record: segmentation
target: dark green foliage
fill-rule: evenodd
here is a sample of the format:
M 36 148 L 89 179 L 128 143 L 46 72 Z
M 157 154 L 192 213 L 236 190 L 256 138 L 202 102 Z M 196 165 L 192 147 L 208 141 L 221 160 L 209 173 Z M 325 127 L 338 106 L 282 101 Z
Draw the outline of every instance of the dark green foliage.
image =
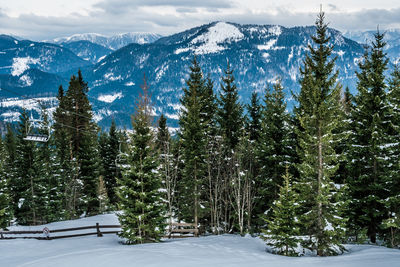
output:
M 235 149 L 238 143 L 242 133 L 243 123 L 243 109 L 239 101 L 238 91 L 232 69 L 228 61 L 227 67 L 222 78 L 221 88 L 221 92 L 219 96 L 218 122 L 220 127 L 222 137 L 223 137 L 225 145 L 225 149 L 230 153 L 230 151 Z
M 370 50 L 366 49 L 363 60 L 359 65 L 361 71 L 357 73 L 358 83 L 358 93 L 355 99 L 356 106 L 351 114 L 351 131 L 350 139 L 349 164 L 350 176 L 348 180 L 351 199 L 353 200 L 351 204 L 351 214 L 349 220 L 361 229 L 367 229 L 367 234 L 371 242 L 375 243 L 380 226 L 386 214 L 386 210 L 382 201 L 388 197 L 388 191 L 385 187 L 386 182 L 390 179 L 390 166 L 392 162 L 390 154 L 393 130 L 390 121 L 392 120 L 388 103 L 387 91 L 387 85 L 385 81 L 384 71 L 387 69 L 388 59 L 383 51 L 385 46 L 383 39 L 384 35 L 379 33 L 375 33 L 375 39 Z
M 265 105 L 262 111 L 261 127 L 259 141 L 257 142 L 256 155 L 257 163 L 260 167 L 257 178 L 257 194 L 255 211 L 258 217 L 258 224 L 262 223 L 262 216 L 271 206 L 272 202 L 276 200 L 278 196 L 280 186 L 282 183 L 282 177 L 285 173 L 285 168 L 289 166 L 291 173 L 293 168 L 293 158 L 295 154 L 295 141 L 292 136 L 293 128 L 290 122 L 290 116 L 286 110 L 286 104 L 282 86 L 279 81 L 273 87 L 273 89 L 266 89 L 264 101 Z
M 248 115 L 249 119 L 246 123 L 246 130 L 249 134 L 250 141 L 251 140 L 257 142 L 260 136 L 261 126 L 262 113 L 261 108 L 262 108 L 260 102 L 259 104 L 259 100 L 257 92 L 253 92 L 251 96 L 251 101 L 249 106 L 248 104 Z
M 389 246 L 395 247 L 400 245 L 400 142 L 399 144 L 400 136 L 400 70 L 398 66 L 396 66 L 389 81 L 389 90 L 388 94 L 391 110 L 392 126 L 395 128 L 391 139 L 390 152 L 392 165 L 390 172 L 390 176 L 384 187 L 389 190 L 389 197 L 384 200 L 385 207 L 387 211 L 387 216 L 383 221 L 383 226 L 382 228 L 386 230 L 385 237 Z
M 35 144 L 30 141 L 24 140 L 27 134 L 27 130 L 30 126 L 27 112 L 23 110 L 20 116 L 20 121 L 17 129 L 16 140 L 15 166 L 18 166 L 15 179 L 12 184 L 13 185 L 12 189 L 15 193 L 16 191 L 15 216 L 19 224 L 24 224 L 35 225 L 43 222 L 44 199 L 45 193 L 44 182 L 42 178 L 38 173 L 38 169 L 35 165 Z
M 16 178 L 18 169 L 15 164 L 16 150 L 16 144 L 15 135 L 10 125 L 7 125 L 7 132 L 4 141 L 5 158 L 3 160 L 3 172 L 6 182 L 7 180 L 9 191 L 8 189 L 9 197 L 9 203 L 11 212 L 14 214 L 18 207 L 17 205 L 19 198 L 19 191 L 16 191 L 18 184 L 18 182 Z
M 0 138 L 0 229 L 6 229 L 6 228 L 9 224 L 9 223 L 12 218 L 11 208 L 9 196 L 9 191 L 8 184 L 6 179 L 7 177 L 5 171 L 6 157 L 7 159 L 6 152 L 1 135 Z
M 116 128 L 115 120 L 113 120 L 108 134 L 102 134 L 99 140 L 101 160 L 102 162 L 102 174 L 105 184 L 107 190 L 107 194 L 111 205 L 115 206 L 118 202 L 118 198 L 115 192 L 117 184 L 116 185 L 116 180 L 121 177 L 121 173 L 118 164 L 118 158 L 120 151 L 120 145 L 119 134 Z
M 202 96 L 205 89 L 205 82 L 199 65 L 195 57 L 192 63 L 190 77 L 186 82 L 187 88 L 183 88 L 184 93 L 181 102 L 185 109 L 181 111 L 180 122 L 180 135 L 182 147 L 182 156 L 184 163 L 184 169 L 181 183 L 179 193 L 183 202 L 180 206 L 180 213 L 183 219 L 191 222 L 193 221 L 197 224 L 201 216 L 200 211 L 201 187 L 204 181 L 206 170 L 205 162 L 206 154 L 206 146 L 205 131 L 206 127 L 203 115 L 202 115 L 204 104 Z
M 144 93 L 138 103 L 135 114 L 132 118 L 132 125 L 134 130 L 130 137 L 130 143 L 126 161 L 130 165 L 123 169 L 121 178 L 117 181 L 119 185 L 117 193 L 119 200 L 119 208 L 124 212 L 119 215 L 119 219 L 122 227 L 121 237 L 125 238 L 127 244 L 133 244 L 159 241 L 163 234 L 165 224 L 165 208 L 160 190 L 161 186 L 161 178 L 159 172 L 159 166 L 157 151 L 154 144 L 154 137 L 150 127 L 151 127 L 149 111 L 150 109 L 150 100 L 147 91 L 146 80 L 143 87 Z
M 68 91 L 64 94 L 63 87 L 59 88 L 58 96 L 59 104 L 54 116 L 55 122 L 54 127 L 54 131 L 57 159 L 60 165 L 61 171 L 60 175 L 65 185 L 65 206 L 67 218 L 74 218 L 84 213 L 88 215 L 93 215 L 99 213 L 99 200 L 97 194 L 100 173 L 99 154 L 97 140 L 97 126 L 92 120 L 92 110 L 87 95 L 89 89 L 87 84 L 83 79 L 81 71 L 78 71 L 78 76 L 73 75 L 70 80 Z
M 266 219 L 267 225 L 267 230 L 263 232 L 267 235 L 265 238 L 268 242 L 267 244 L 273 247 L 275 253 L 287 256 L 298 256 L 296 249 L 300 241 L 298 237 L 300 234 L 299 221 L 297 217 L 299 207 L 297 202 L 298 198 L 297 194 L 293 188 L 288 168 L 286 168 L 286 172 L 283 176 L 284 181 L 279 190 L 279 198 L 273 202 L 270 219 Z
M 79 155 L 80 168 L 79 171 L 79 180 L 83 182 L 81 205 L 80 210 L 86 213 L 86 215 L 90 216 L 98 214 L 100 206 L 98 195 L 99 173 L 99 160 L 97 146 L 97 140 L 96 136 L 92 133 L 85 132 L 81 137 Z
M 333 255 L 340 253 L 344 249 L 341 244 L 343 233 L 342 225 L 343 221 L 338 210 L 340 206 L 337 198 L 336 189 L 331 179 L 337 171 L 338 154 L 337 156 L 334 145 L 339 142 L 341 135 L 334 133 L 339 127 L 341 110 L 340 101 L 341 86 L 337 83 L 338 71 L 334 72 L 335 59 L 330 59 L 332 52 L 332 47 L 328 45 L 330 37 L 327 36 L 327 26 L 324 21 L 324 13 L 320 12 L 316 22 L 317 34 L 311 38 L 317 47 L 309 46 L 310 54 L 305 57 L 304 66 L 301 70 L 301 90 L 298 98 L 299 106 L 296 110 L 296 115 L 301 127 L 298 129 L 300 162 L 298 169 L 300 176 L 298 187 L 301 196 L 300 203 L 304 211 L 301 219 L 305 234 L 310 236 L 309 242 L 304 245 L 315 252 L 320 256 Z

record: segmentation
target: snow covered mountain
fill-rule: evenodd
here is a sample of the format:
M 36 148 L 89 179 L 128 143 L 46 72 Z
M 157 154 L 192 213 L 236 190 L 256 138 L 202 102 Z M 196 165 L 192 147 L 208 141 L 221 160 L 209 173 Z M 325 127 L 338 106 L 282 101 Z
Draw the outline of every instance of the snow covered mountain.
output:
M 246 103 L 254 90 L 260 92 L 281 78 L 289 103 L 293 105 L 290 92 L 299 90 L 299 69 L 311 43 L 311 35 L 315 34 L 315 26 L 288 28 L 276 25 L 243 25 L 226 22 L 214 22 L 161 38 L 154 42 L 142 44 L 132 43 L 115 51 L 98 61 L 107 50 L 97 51 L 97 47 L 90 43 L 106 39 L 98 35 L 82 35 L 78 38 L 92 38 L 88 41 L 72 41 L 77 37 L 61 40 L 62 46 L 52 45 L 71 53 L 71 58 L 78 58 L 81 64 L 64 64 L 68 70 L 58 70 L 59 65 L 50 70 L 40 69 L 51 73 L 48 83 L 39 88 L 34 82 L 29 86 L 22 87 L 24 79 L 20 80 L 24 74 L 20 71 L 18 76 L 6 77 L 0 87 L 6 85 L 17 90 L 44 95 L 55 95 L 58 87 L 57 81 L 67 87 L 69 77 L 81 68 L 90 88 L 89 97 L 95 111 L 95 118 L 102 126 L 109 126 L 111 117 L 115 118 L 118 124 L 130 127 L 130 115 L 134 109 L 134 100 L 140 90 L 144 73 L 147 76 L 154 102 L 156 115 L 164 113 L 176 127 L 180 105 L 179 99 L 188 76 L 191 61 L 196 54 L 205 75 L 209 75 L 214 80 L 216 92 L 219 88 L 220 78 L 229 61 L 234 71 L 242 103 Z M 338 30 L 330 29 L 331 42 L 334 46 L 333 55 L 337 57 L 337 68 L 340 72 L 339 79 L 344 86 L 349 86 L 354 93 L 356 86 L 355 71 L 364 51 L 362 44 L 345 37 Z M 0 54 L 0 64 L 12 67 L 13 57 L 6 65 L 1 59 L 2 54 Z M 29 58 L 37 58 L 30 55 L 25 61 L 30 63 L 36 61 Z M 96 64 L 88 65 L 82 58 L 88 59 Z M 0 53 L 4 50 L 0 41 Z M 0 114 L 8 111 L 0 108 Z M 10 46 L 15 40 L 11 40 L 6 47 Z M 38 43 L 49 47 L 50 44 Z M 37 77 L 36 84 L 41 80 Z M 0 89 L 0 96 L 4 93 Z M 81 56 L 76 56 L 73 52 Z
M 160 39 L 153 43 L 144 45 L 132 44 L 118 50 L 83 73 L 90 79 L 91 96 L 98 99 L 102 95 L 119 95 L 112 103 L 108 103 L 107 110 L 115 115 L 119 124 L 129 124 L 129 115 L 132 111 L 134 103 L 133 99 L 137 94 L 145 72 L 152 91 L 157 114 L 164 113 L 169 119 L 177 121 L 180 104 L 179 100 L 185 80 L 188 76 L 190 63 L 195 54 L 198 58 L 205 75 L 209 75 L 215 82 L 215 89 L 219 89 L 220 78 L 229 60 L 234 72 L 242 101 L 246 102 L 254 89 L 260 92 L 280 78 L 283 82 L 289 99 L 289 91 L 298 91 L 299 68 L 308 49 L 307 45 L 311 42 L 310 36 L 315 33 L 315 27 L 297 27 L 289 28 L 273 25 L 243 25 L 221 22 L 215 22 Z M 340 71 L 340 81 L 345 85 L 355 88 L 355 71 L 363 50 L 362 46 L 356 42 L 343 37 L 339 31 L 330 29 L 331 41 L 335 45 L 334 54 L 337 58 L 337 66 Z
M 107 36 L 95 33 L 75 34 L 71 36 L 67 37 L 63 37 L 54 39 L 49 42 L 53 42 L 57 44 L 65 43 L 69 43 L 79 41 L 88 41 L 105 47 L 111 50 L 116 50 L 127 45 L 131 43 L 135 43 L 142 44 L 151 43 L 155 41 L 162 36 L 157 34 L 151 33 L 140 33 L 132 32 L 130 33 L 119 34 L 111 36 Z
M 78 56 L 85 60 L 89 61 L 94 64 L 95 63 L 96 63 L 112 52 L 112 50 L 98 44 L 93 43 L 89 41 L 82 40 L 80 41 L 75 41 L 71 42 L 61 43 L 60 46 L 70 49 L 73 52 Z
M 84 60 L 76 55 L 71 51 L 58 45 L 46 43 L 36 42 L 25 40 L 20 41 L 8 35 L 0 35 L 0 74 L 10 74 L 14 76 L 20 76 L 27 70 L 33 68 L 46 72 L 53 73 L 58 73 L 81 67 L 90 65 L 90 62 Z
M 386 47 L 386 51 L 388 55 L 392 60 L 392 61 L 396 63 L 400 62 L 400 29 L 390 29 L 385 31 L 381 31 L 386 34 L 385 35 L 384 39 L 387 44 Z M 362 44 L 370 44 L 374 39 L 374 35 L 377 31 L 344 31 L 343 34 L 346 37 L 354 40 Z

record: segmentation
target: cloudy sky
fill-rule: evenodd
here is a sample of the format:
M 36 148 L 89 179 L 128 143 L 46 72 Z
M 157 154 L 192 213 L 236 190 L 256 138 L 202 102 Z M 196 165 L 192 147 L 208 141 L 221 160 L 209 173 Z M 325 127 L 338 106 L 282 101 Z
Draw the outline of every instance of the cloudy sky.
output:
M 341 30 L 359 30 L 376 29 L 378 23 L 381 29 L 400 28 L 400 0 L 317 0 L 281 0 L 277 1 L 257 0 L 127 0 L 0 0 L 0 33 L 10 34 L 36 40 L 41 40 L 70 35 L 76 33 L 94 32 L 108 35 L 127 32 L 153 32 L 165 35 L 175 33 L 196 26 L 214 21 L 227 21 L 248 24 L 277 24 L 285 26 L 306 25 L 312 25 L 322 3 L 331 27 Z

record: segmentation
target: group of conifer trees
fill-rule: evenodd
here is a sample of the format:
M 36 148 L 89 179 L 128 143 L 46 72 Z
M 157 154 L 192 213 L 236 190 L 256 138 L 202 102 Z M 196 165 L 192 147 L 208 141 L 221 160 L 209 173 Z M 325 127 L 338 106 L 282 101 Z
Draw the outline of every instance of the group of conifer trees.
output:
M 389 62 L 384 51 L 383 33 L 376 33 L 374 42 L 366 49 L 357 74 L 358 94 L 353 96 L 340 85 L 323 13 L 319 13 L 316 23 L 316 32 L 301 70 L 300 91 L 296 96 L 297 104 L 292 113 L 288 112 L 283 88 L 279 79 L 264 91 L 261 101 L 257 93 L 253 93 L 249 105 L 242 105 L 239 98 L 233 70 L 228 62 L 218 90 L 212 80 L 204 75 L 196 58 L 192 62 L 181 100 L 180 127 L 174 138 L 169 134 L 166 118 L 162 115 L 154 132 L 151 103 L 145 78 L 132 120 L 133 133 L 117 130 L 113 122 L 108 133 L 101 132 L 93 121 L 91 107 L 87 97 L 88 88 L 80 73 L 72 77 L 67 92 L 60 87 L 58 95 L 59 105 L 53 115 L 52 136 L 48 143 L 33 143 L 24 139 L 29 118 L 25 111 L 21 112 L 20 122 L 14 131 L 10 126 L 0 145 L 0 227 L 5 228 L 13 217 L 19 224 L 38 224 L 120 209 L 121 235 L 129 244 L 159 241 L 164 234 L 165 227 L 173 221 L 193 222 L 198 225 L 203 233 L 262 233 L 276 253 L 291 256 L 298 255 L 298 244 L 320 256 L 340 254 L 344 250 L 343 243 L 349 241 L 376 243 L 378 239 L 393 247 L 400 246 L 400 143 L 400 70 L 396 69 L 389 77 L 385 76 Z M 43 124 L 49 124 L 48 118 L 43 113 Z

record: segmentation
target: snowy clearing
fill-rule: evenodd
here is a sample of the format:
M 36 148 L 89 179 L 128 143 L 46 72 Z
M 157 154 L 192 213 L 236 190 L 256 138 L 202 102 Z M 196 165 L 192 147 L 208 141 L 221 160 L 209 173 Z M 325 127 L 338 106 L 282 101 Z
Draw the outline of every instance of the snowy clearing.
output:
M 363 267 L 374 266 L 387 267 L 398 266 L 400 259 L 400 251 L 382 247 L 363 245 L 348 245 L 349 252 L 341 256 L 321 258 L 313 257 L 291 258 L 269 254 L 265 252 L 266 247 L 263 241 L 257 238 L 228 235 L 169 240 L 162 243 L 127 246 L 119 243 L 119 238 L 115 235 L 106 235 L 101 238 L 94 236 L 72 238 L 48 241 L 34 240 L 0 240 L 0 266 L 72 266 L 76 267 L 83 266 L 206 266 L 267 266 L 271 267 L 278 266 L 318 266 Z M 117 216 L 108 214 L 71 221 L 59 222 L 46 225 L 50 229 L 91 225 L 97 222 L 101 224 L 118 224 Z M 11 230 L 41 229 L 45 226 L 37 226 L 35 227 L 12 227 Z

